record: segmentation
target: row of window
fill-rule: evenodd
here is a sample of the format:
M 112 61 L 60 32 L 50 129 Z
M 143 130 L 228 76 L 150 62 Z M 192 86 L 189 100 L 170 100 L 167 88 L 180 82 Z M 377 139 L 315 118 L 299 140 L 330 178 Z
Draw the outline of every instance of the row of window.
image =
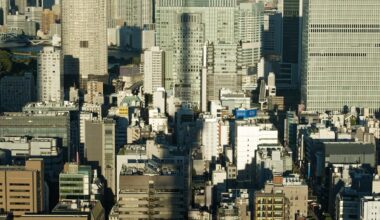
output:
M 380 29 L 311 29 L 310 32 L 317 33 L 379 33 L 380 31 Z
M 310 53 L 309 56 L 327 56 L 332 57 L 330 56 L 343 57 L 366 57 L 367 55 L 367 53 Z
M 380 28 L 380 24 L 310 24 L 310 27 L 313 28 Z

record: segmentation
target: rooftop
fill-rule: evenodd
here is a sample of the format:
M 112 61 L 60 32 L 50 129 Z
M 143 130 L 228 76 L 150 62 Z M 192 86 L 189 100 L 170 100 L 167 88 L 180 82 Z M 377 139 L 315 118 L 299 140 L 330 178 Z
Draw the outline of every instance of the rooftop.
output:
M 28 103 L 28 104 L 24 106 L 23 111 L 34 111 L 38 110 L 51 111 L 63 110 L 70 111 L 78 111 L 79 109 L 79 105 L 76 103 L 65 101 L 63 102 L 36 102 Z
M 326 156 L 340 154 L 360 155 L 365 154 L 374 154 L 376 150 L 374 145 L 369 143 L 355 142 L 324 142 Z
M 98 211 L 102 211 L 98 209 L 103 209 L 99 201 L 92 201 L 74 200 L 61 200 L 55 207 L 52 212 L 55 213 L 73 213 L 71 212 L 80 213 L 87 213 L 93 211 L 93 212 Z

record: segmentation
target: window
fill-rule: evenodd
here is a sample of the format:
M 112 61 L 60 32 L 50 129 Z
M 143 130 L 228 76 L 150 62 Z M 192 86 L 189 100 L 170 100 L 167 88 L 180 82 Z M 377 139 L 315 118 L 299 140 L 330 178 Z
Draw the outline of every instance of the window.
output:
M 88 48 L 88 44 L 89 46 L 88 42 L 89 41 L 80 41 L 80 48 Z

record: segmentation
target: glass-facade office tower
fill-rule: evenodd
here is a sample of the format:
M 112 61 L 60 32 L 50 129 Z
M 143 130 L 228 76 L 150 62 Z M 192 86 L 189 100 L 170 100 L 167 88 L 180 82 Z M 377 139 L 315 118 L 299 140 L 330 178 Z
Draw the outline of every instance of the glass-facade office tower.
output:
M 342 110 L 344 106 L 368 108 L 372 112 L 380 109 L 380 0 L 305 0 L 303 5 L 302 42 L 301 91 L 301 97 L 308 110 L 315 110 L 321 112 L 327 110 Z
M 299 37 L 299 25 L 300 15 L 299 17 L 300 0 L 284 0 L 283 3 L 283 42 L 282 59 L 284 63 L 298 63 L 298 59 Z

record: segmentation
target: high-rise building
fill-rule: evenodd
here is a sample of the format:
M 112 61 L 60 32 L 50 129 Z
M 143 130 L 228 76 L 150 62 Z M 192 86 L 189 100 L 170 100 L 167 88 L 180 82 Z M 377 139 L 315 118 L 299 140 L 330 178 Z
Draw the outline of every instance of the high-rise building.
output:
M 38 101 L 53 101 L 58 102 L 63 100 L 63 70 L 61 56 L 61 50 L 53 47 L 44 47 L 38 56 L 37 63 L 37 97 Z
M 25 14 L 27 17 L 29 21 L 33 21 L 41 25 L 41 21 L 42 17 L 43 9 L 42 7 L 36 7 L 32 6 L 34 7 L 26 7 Z
M 41 29 L 44 34 L 48 34 L 50 32 L 50 28 L 52 24 L 54 24 L 57 17 L 57 16 L 54 12 L 54 11 L 48 9 L 44 9 L 41 16 Z
M 27 0 L 15 0 L 14 2 L 14 6 L 13 8 L 14 10 L 19 12 L 21 14 L 25 14 L 25 12 L 27 5 Z
M 6 21 L 7 16 L 9 9 L 9 3 L 8 5 L 9 1 L 7 0 L 0 0 L 0 25 L 6 25 L 7 22 Z
M 144 92 L 150 94 L 151 94 L 159 88 L 163 87 L 164 80 L 165 66 L 165 61 L 164 52 L 158 47 L 153 47 L 150 49 L 145 51 L 144 54 Z
M 181 102 L 192 104 L 195 109 L 200 108 L 202 88 L 201 83 L 207 81 L 208 75 L 215 76 L 209 79 L 216 79 L 217 85 L 212 91 L 214 95 L 226 82 L 222 81 L 223 77 L 234 75 L 229 86 L 235 82 L 238 74 L 248 74 L 249 70 L 253 71 L 261 56 L 261 35 L 263 12 L 263 4 L 250 2 L 237 4 L 236 0 L 223 0 L 219 1 L 213 0 L 204 1 L 188 0 L 162 0 L 157 2 L 155 9 L 156 23 L 156 43 L 165 53 L 165 90 L 170 91 L 175 90 L 175 96 L 179 98 Z M 201 73 L 207 66 L 206 75 Z M 202 97 L 203 102 L 208 102 Z M 215 58 L 209 59 L 209 55 Z M 206 47 L 208 42 L 210 48 Z
M 281 12 L 275 9 L 270 8 L 265 10 L 264 15 L 264 26 L 262 43 L 263 47 L 263 55 L 267 60 L 274 61 L 279 61 L 281 57 L 282 43 L 282 35 L 283 37 L 282 28 L 283 16 Z
M 107 0 L 106 3 L 106 16 L 107 28 L 114 28 L 116 26 L 115 22 L 116 14 L 115 9 L 116 11 L 116 4 L 115 6 L 116 0 Z
M 85 121 L 85 157 L 88 162 L 101 171 L 101 173 L 107 181 L 107 186 L 116 194 L 116 185 L 115 168 L 116 164 L 115 159 L 115 123 L 112 119 L 98 120 L 94 119 L 91 121 Z
M 282 14 L 283 18 L 282 26 L 283 24 L 282 53 L 282 61 L 285 63 L 298 63 L 299 39 L 299 33 L 300 11 L 300 0 L 283 0 L 283 9 Z
M 64 74 L 67 80 L 65 86 L 70 86 L 74 82 L 68 82 L 73 79 L 76 80 L 79 76 L 81 88 L 85 88 L 89 75 L 104 76 L 107 74 L 107 40 L 106 17 L 106 0 L 88 0 L 84 1 L 72 0 L 66 0 L 62 2 L 62 45 L 64 64 Z
M 0 167 L 0 208 L 7 212 L 12 212 L 16 216 L 24 214 L 27 212 L 34 213 L 39 213 L 46 210 L 44 202 L 44 164 L 42 159 L 33 159 L 26 161 L 25 166 L 12 166 Z
M 379 72 L 380 66 L 380 46 L 379 42 L 380 36 L 380 17 L 375 15 L 380 14 L 380 1 L 376 0 L 366 0 L 362 1 L 356 0 L 347 1 L 333 0 L 305 0 L 303 5 L 302 38 L 301 96 L 301 100 L 306 106 L 307 110 L 313 110 L 323 112 L 327 110 L 334 110 L 338 111 L 342 110 L 345 106 L 352 107 L 368 108 L 372 112 L 377 111 L 380 107 L 380 76 Z
M 141 29 L 146 25 L 153 23 L 153 16 L 154 0 L 113 0 L 114 2 L 113 6 L 116 8 L 113 11 L 115 14 L 116 25 L 125 25 L 131 27 L 138 27 Z
M 214 117 L 208 115 L 204 115 L 202 119 L 201 134 L 201 141 L 202 147 L 201 145 L 202 155 L 204 160 L 212 161 L 213 157 L 217 158 L 219 154 L 222 151 L 218 151 L 221 147 L 219 144 L 220 137 L 218 119 Z

